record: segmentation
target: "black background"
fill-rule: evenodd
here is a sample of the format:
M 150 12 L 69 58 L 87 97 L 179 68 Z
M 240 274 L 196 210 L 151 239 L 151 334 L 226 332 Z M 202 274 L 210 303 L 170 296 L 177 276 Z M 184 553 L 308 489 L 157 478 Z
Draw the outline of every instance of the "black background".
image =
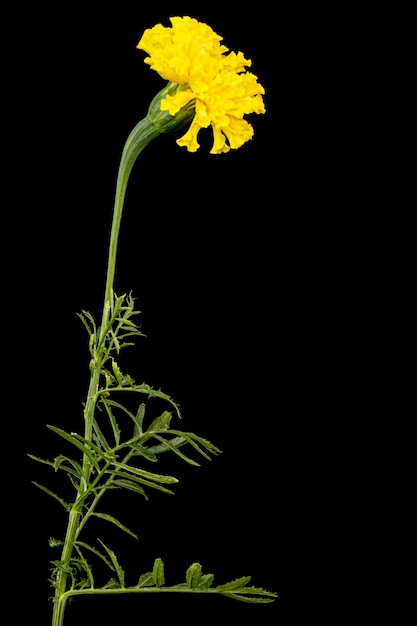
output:
M 125 139 L 165 81 L 143 63 L 144 53 L 135 48 L 144 30 L 175 15 L 190 15 L 212 26 L 230 50 L 242 50 L 265 89 L 266 114 L 250 116 L 256 136 L 240 149 L 225 155 L 210 155 L 211 134 L 200 132 L 201 148 L 195 155 L 176 145 L 174 135 L 161 136 L 143 151 L 130 178 L 121 230 L 115 284 L 116 293 L 132 291 L 137 300 L 144 337 L 125 355 L 122 369 L 173 396 L 182 408 L 182 427 L 208 438 L 224 452 L 198 468 L 173 462 L 172 471 L 180 480 L 174 497 L 156 493 L 148 503 L 127 494 L 113 503 L 121 520 L 139 534 L 138 542 L 103 527 L 97 528 L 118 553 L 130 583 L 150 568 L 157 555 L 165 561 L 167 584 L 183 581 L 186 568 L 196 560 L 221 583 L 243 575 L 251 575 L 253 584 L 279 593 L 276 603 L 257 607 L 222 598 L 159 596 L 76 600 L 67 610 L 65 625 L 139 623 L 152 616 L 153 623 L 223 616 L 261 624 L 300 624 L 305 617 L 323 620 L 329 613 L 329 598 L 325 591 L 332 563 L 323 567 L 324 547 L 344 509 L 335 504 L 340 486 L 323 454 L 323 437 L 332 440 L 330 455 L 337 457 L 339 441 L 332 420 L 336 407 L 343 422 L 349 410 L 349 391 L 340 369 L 347 346 L 358 304 L 349 300 L 349 259 L 340 257 L 353 216 L 347 211 L 352 191 L 343 177 L 338 145 L 347 128 L 335 112 L 344 95 L 337 78 L 346 70 L 328 55 L 330 41 L 343 33 L 339 16 L 324 39 L 320 15 L 302 5 L 237 12 L 213 1 L 200 11 L 190 2 L 157 2 L 152 10 L 141 3 L 109 3 L 94 10 L 72 4 L 65 9 L 27 8 L 8 25 L 14 29 L 12 105 L 9 118 L 15 125 L 9 181 L 12 194 L 8 219 L 13 239 L 4 280 L 6 317 L 18 328 L 8 359 L 14 391 L 12 430 L 17 452 L 10 461 L 19 468 L 18 484 L 13 483 L 12 527 L 18 530 L 14 546 L 20 556 L 15 573 L 25 590 L 25 606 L 19 608 L 38 624 L 50 621 L 49 559 L 58 557 L 49 550 L 48 537 L 62 537 L 66 520 L 58 504 L 32 486 L 32 479 L 58 487 L 59 478 L 25 456 L 29 453 L 52 458 L 61 452 L 62 442 L 46 429 L 46 423 L 82 433 L 82 407 L 88 382 L 87 336 L 77 314 L 83 308 L 100 317 L 116 176 Z

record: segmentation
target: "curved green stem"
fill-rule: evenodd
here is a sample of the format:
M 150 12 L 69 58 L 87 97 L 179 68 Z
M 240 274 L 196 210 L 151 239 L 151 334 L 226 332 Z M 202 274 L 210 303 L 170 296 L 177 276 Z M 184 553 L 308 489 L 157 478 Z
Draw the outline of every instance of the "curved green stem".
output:
M 106 305 L 110 302 L 113 285 L 115 271 L 118 239 L 124 201 L 128 179 L 135 161 L 142 150 L 155 138 L 161 133 L 147 116 L 137 124 L 130 134 L 125 144 L 120 163 L 117 181 L 109 250 L 103 314 L 103 322 L 104 320 Z

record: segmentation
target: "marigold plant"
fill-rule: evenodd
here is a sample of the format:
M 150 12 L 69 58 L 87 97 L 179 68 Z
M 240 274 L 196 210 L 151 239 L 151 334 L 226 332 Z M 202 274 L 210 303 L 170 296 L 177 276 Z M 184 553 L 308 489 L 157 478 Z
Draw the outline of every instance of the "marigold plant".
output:
M 152 471 L 161 454 L 172 454 L 191 466 L 199 465 L 199 460 L 210 459 L 221 451 L 205 438 L 179 428 L 174 422 L 180 417 L 179 406 L 173 398 L 145 383 L 139 383 L 120 370 L 120 352 L 142 334 L 136 320 L 135 300 L 131 294 L 115 295 L 114 284 L 118 239 L 127 183 L 135 161 L 144 148 L 162 133 L 189 127 L 177 143 L 192 152 L 198 149 L 197 137 L 200 129 L 212 127 L 214 140 L 211 153 L 218 154 L 240 147 L 253 136 L 253 128 L 243 117 L 251 113 L 264 113 L 263 90 L 256 77 L 245 69 L 252 64 L 240 53 L 229 52 L 221 43 L 221 37 L 205 24 L 187 16 L 170 18 L 171 28 L 158 25 L 144 32 L 137 46 L 149 55 L 145 60 L 167 83 L 151 102 L 147 115 L 133 129 L 126 141 L 119 165 L 109 246 L 105 291 L 101 319 L 97 322 L 89 312 L 83 310 L 79 316 L 88 334 L 90 380 L 83 410 L 84 434 L 47 425 L 70 450 L 50 460 L 30 454 L 31 458 L 67 476 L 73 497 L 69 501 L 39 482 L 34 484 L 65 509 L 68 522 L 62 537 L 50 539 L 50 547 L 60 552 L 52 561 L 51 584 L 54 590 L 52 626 L 63 626 L 65 610 L 68 600 L 82 595 L 137 594 L 166 592 L 221 595 L 245 602 L 268 603 L 276 598 L 276 593 L 250 585 L 251 576 L 242 576 L 230 582 L 214 585 L 214 574 L 203 572 L 200 563 L 192 563 L 185 573 L 185 580 L 175 585 L 166 585 L 164 562 L 158 556 L 143 572 L 138 572 L 136 585 L 127 585 L 124 570 L 111 546 L 99 539 L 95 545 L 85 540 L 84 528 L 98 518 L 135 538 L 136 533 L 106 510 L 106 496 L 110 490 L 119 489 L 147 499 L 152 491 L 172 494 L 178 478 Z M 148 401 L 157 397 L 167 406 L 158 416 L 149 418 Z M 95 566 L 97 562 L 109 569 L 109 577 L 103 585 L 96 579 Z

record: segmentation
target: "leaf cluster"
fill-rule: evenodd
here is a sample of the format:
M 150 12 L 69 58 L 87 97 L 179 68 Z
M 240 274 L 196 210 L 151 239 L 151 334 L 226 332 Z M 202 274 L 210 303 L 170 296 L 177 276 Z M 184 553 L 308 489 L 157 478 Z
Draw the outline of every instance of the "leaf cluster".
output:
M 200 465 L 198 457 L 208 460 L 221 451 L 213 444 L 199 435 L 170 426 L 173 415 L 180 417 L 179 407 L 169 396 L 147 384 L 136 384 L 132 377 L 123 374 L 115 358 L 122 348 L 131 345 L 130 337 L 142 334 L 132 319 L 138 312 L 134 310 L 134 302 L 131 296 L 118 297 L 114 295 L 108 307 L 104 329 L 97 327 L 92 316 L 84 311 L 80 316 L 89 334 L 89 347 L 91 356 L 90 369 L 93 373 L 98 367 L 97 376 L 98 384 L 93 397 L 94 410 L 91 417 L 91 437 L 50 425 L 46 427 L 68 444 L 70 452 L 49 460 L 30 454 L 31 458 L 50 467 L 57 472 L 65 472 L 74 490 L 74 499 L 71 503 L 47 486 L 34 481 L 36 486 L 59 502 L 67 512 L 76 511 L 80 519 L 75 536 L 75 547 L 79 555 L 72 559 L 70 568 L 67 573 L 74 577 L 78 569 L 85 569 L 85 560 L 81 552 L 80 534 L 89 520 L 95 517 L 104 520 L 136 538 L 136 534 L 102 506 L 103 495 L 112 490 L 125 490 L 149 499 L 149 493 L 156 490 L 167 494 L 174 494 L 173 487 L 179 480 L 174 476 L 149 470 L 163 453 L 171 453 L 186 463 L 195 466 Z M 149 398 L 157 397 L 169 404 L 170 410 L 163 410 L 154 420 L 145 417 L 146 404 L 143 400 L 144 393 Z M 134 411 L 122 401 L 126 394 L 141 398 Z M 98 555 L 109 565 L 108 558 L 98 551 Z M 84 585 L 74 579 L 73 586 Z
M 106 592 L 114 594 L 121 593 L 143 593 L 162 592 L 219 594 L 243 602 L 260 604 L 273 602 L 278 595 L 262 588 L 249 585 L 252 577 L 248 576 L 241 577 L 229 582 L 214 586 L 214 574 L 203 574 L 201 563 L 194 563 L 187 568 L 185 575 L 185 581 L 174 585 L 166 585 L 165 574 L 165 565 L 161 558 L 155 558 L 152 570 L 140 575 L 137 584 L 133 586 L 125 586 L 125 572 L 119 563 L 115 553 L 101 541 L 104 553 L 86 544 L 77 543 L 77 551 L 80 556 L 78 559 L 74 559 L 72 568 L 58 561 L 54 561 L 56 570 L 66 567 L 66 572 L 73 576 L 73 569 L 83 570 L 85 575 L 80 585 L 73 585 L 68 595 L 77 595 L 89 593 L 101 593 Z M 81 547 L 93 552 L 102 558 L 114 573 L 114 574 L 103 587 L 95 588 L 92 569 L 82 554 Z
M 172 427 L 172 416 L 181 417 L 179 407 L 170 396 L 144 383 L 138 385 L 131 376 L 123 374 L 117 360 L 121 349 L 131 345 L 131 337 L 143 335 L 132 319 L 137 313 L 132 295 L 119 297 L 113 294 L 99 328 L 89 313 L 83 311 L 80 317 L 89 334 L 90 368 L 91 377 L 89 394 L 84 410 L 84 420 L 89 426 L 83 435 L 50 425 L 46 426 L 65 442 L 69 452 L 50 460 L 30 454 L 31 458 L 50 467 L 56 472 L 65 472 L 73 488 L 74 500 L 70 502 L 45 485 L 34 482 L 37 487 L 57 501 L 75 522 L 69 545 L 68 540 L 50 539 L 50 547 L 62 546 L 62 557 L 52 561 L 51 585 L 59 596 L 64 590 L 62 581 L 70 581 L 65 594 L 72 595 L 83 593 L 139 593 L 163 591 L 216 593 L 247 602 L 271 602 L 276 594 L 249 585 L 250 577 L 243 577 L 223 585 L 213 586 L 214 575 L 203 573 L 200 563 L 193 563 L 186 571 L 185 582 L 172 586 L 165 586 L 164 564 L 161 559 L 155 559 L 152 571 L 141 574 L 135 587 L 126 587 L 124 571 L 115 554 L 100 538 L 97 545 L 91 545 L 80 537 L 88 521 L 99 518 L 137 539 L 136 533 L 102 506 L 104 495 L 113 490 L 126 490 L 147 499 L 152 491 L 173 494 L 173 487 L 179 480 L 174 476 L 150 470 L 159 460 L 161 454 L 170 453 L 192 466 L 198 466 L 201 459 L 209 460 L 221 452 L 213 443 L 195 433 Z M 111 579 L 102 587 L 97 587 L 89 557 L 96 557 L 112 571 Z M 162 411 L 157 417 L 148 419 L 143 395 L 165 401 L 169 408 Z M 123 401 L 127 394 L 133 402 L 128 405 Z

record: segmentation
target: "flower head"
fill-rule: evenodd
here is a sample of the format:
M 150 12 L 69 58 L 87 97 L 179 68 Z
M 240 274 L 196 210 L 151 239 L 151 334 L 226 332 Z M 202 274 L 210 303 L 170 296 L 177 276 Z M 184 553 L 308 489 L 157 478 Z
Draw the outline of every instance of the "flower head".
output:
M 145 31 L 137 47 L 148 53 L 145 62 L 163 78 L 184 87 L 161 100 L 160 108 L 174 116 L 187 106 L 194 105 L 194 116 L 187 132 L 176 142 L 194 153 L 199 147 L 197 136 L 201 128 L 212 127 L 214 139 L 211 153 L 216 154 L 223 153 L 241 146 L 253 136 L 253 127 L 244 119 L 244 115 L 252 113 L 265 113 L 265 108 L 262 96 L 265 92 L 254 74 L 245 70 L 252 64 L 242 53 L 229 52 L 227 48 L 221 44 L 222 38 L 207 25 L 189 17 L 170 17 L 171 27 L 165 27 L 160 24 Z

